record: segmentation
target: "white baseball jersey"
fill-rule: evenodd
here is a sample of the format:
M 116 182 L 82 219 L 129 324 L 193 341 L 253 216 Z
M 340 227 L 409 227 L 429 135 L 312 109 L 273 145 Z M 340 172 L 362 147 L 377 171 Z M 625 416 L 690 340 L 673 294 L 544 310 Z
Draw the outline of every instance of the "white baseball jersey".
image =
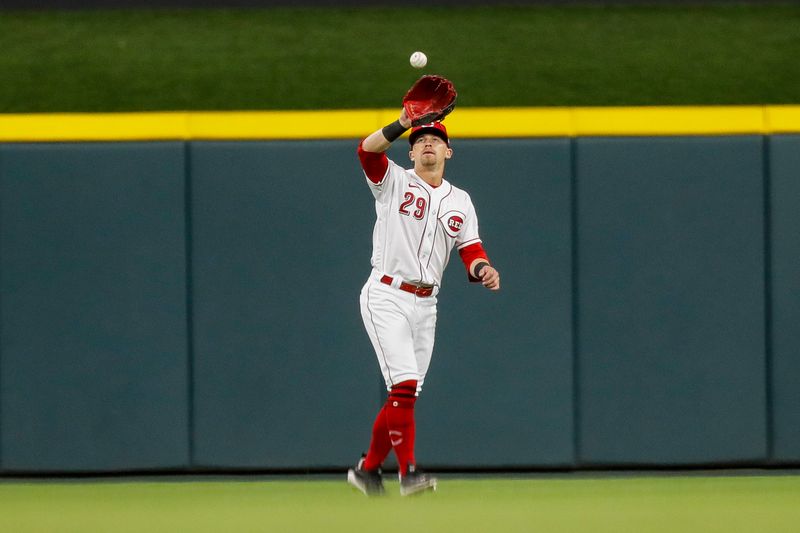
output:
M 480 242 L 477 217 L 469 194 L 444 180 L 439 187 L 431 187 L 411 169 L 406 170 L 390 160 L 384 179 L 376 184 L 367 178 L 367 183 L 375 198 L 375 205 L 377 218 L 373 233 L 373 252 L 371 261 L 373 270 L 408 281 L 441 286 L 442 277 L 453 247 L 461 248 Z

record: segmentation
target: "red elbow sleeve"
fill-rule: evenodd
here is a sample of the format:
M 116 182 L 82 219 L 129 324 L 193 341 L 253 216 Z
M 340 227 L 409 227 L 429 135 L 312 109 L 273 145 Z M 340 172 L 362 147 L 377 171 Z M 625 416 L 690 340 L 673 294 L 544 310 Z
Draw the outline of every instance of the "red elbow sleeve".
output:
M 386 174 L 388 167 L 388 159 L 385 153 L 378 153 L 365 151 L 362 146 L 363 142 L 359 144 L 357 151 L 361 165 L 368 179 L 372 182 L 377 184 L 381 182 Z
M 462 261 L 464 264 L 470 282 L 476 282 L 481 281 L 471 274 L 470 270 L 470 266 L 476 259 L 480 258 L 485 259 L 488 263 L 489 259 L 481 243 L 479 242 L 464 247 L 458 250 Z

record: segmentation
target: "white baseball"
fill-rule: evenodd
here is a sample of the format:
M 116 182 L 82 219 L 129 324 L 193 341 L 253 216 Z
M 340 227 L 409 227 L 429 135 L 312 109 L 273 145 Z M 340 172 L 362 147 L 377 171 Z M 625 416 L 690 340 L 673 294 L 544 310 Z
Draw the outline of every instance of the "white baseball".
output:
M 412 67 L 417 68 L 422 68 L 426 66 L 427 62 L 427 56 L 423 52 L 419 51 L 415 51 L 411 56 L 409 61 Z

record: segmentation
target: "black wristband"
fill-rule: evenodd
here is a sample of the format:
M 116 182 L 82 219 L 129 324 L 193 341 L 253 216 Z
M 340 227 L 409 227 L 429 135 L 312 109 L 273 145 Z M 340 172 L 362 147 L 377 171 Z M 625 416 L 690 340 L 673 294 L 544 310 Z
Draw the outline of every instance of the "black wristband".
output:
M 481 270 L 484 266 L 490 266 L 489 262 L 484 261 L 482 261 L 475 265 L 474 272 L 474 277 L 479 278 L 479 274 Z
M 393 142 L 401 136 L 408 128 L 403 127 L 400 123 L 399 119 L 381 129 L 382 133 L 388 142 Z

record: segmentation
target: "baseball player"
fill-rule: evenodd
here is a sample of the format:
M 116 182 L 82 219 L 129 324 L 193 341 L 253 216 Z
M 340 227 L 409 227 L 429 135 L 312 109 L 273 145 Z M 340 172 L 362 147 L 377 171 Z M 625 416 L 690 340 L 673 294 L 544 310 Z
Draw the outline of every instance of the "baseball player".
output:
M 446 161 L 454 155 L 445 126 L 440 121 L 414 127 L 409 135 L 411 168 L 407 170 L 388 159 L 385 153 L 392 143 L 412 126 L 404 108 L 398 120 L 366 137 L 360 144 L 357 151 L 369 188 L 374 197 L 377 217 L 373 233 L 372 272 L 360 295 L 361 314 L 389 393 L 387 401 L 375 418 L 369 450 L 348 474 L 347 481 L 368 496 L 384 493 L 380 466 L 392 449 L 398 460 L 401 496 L 436 489 L 436 479 L 417 470 L 414 449 L 415 436 L 414 405 L 423 385 L 432 355 L 437 312 L 437 297 L 451 250 L 457 248 L 470 280 L 494 291 L 500 288 L 500 274 L 490 263 L 481 243 L 476 214 L 469 195 L 444 179 Z

